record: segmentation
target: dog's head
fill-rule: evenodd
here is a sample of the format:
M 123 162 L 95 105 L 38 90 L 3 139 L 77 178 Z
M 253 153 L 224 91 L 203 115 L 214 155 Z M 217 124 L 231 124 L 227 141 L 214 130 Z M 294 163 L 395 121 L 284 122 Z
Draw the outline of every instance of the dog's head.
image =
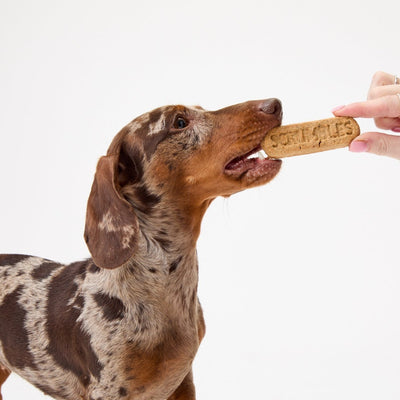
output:
M 113 268 L 126 262 L 134 252 L 139 227 L 137 214 L 146 215 L 161 204 L 166 208 L 181 209 L 189 213 L 206 207 L 216 196 L 228 196 L 242 190 L 268 183 L 279 171 L 282 161 L 265 158 L 251 157 L 261 150 L 260 144 L 268 131 L 281 124 L 282 110 L 280 102 L 275 98 L 261 101 L 251 101 L 212 112 L 206 111 L 200 107 L 170 106 L 162 107 L 135 119 L 118 133 L 111 144 L 106 155 L 99 160 L 94 181 L 88 203 L 85 238 L 96 264 L 108 268 Z

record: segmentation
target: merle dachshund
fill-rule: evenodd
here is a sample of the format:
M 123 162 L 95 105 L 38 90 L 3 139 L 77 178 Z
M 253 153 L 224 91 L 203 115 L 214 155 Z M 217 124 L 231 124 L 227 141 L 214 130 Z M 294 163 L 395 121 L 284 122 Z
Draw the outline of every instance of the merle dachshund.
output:
M 166 106 L 138 117 L 121 130 L 113 140 L 106 155 L 100 158 L 88 201 L 84 236 L 92 258 L 66 265 L 37 257 L 22 255 L 0 255 L 0 387 L 13 371 L 53 398 L 65 400 L 195 400 L 195 391 L 192 378 L 192 363 L 206 329 L 197 295 L 198 271 L 196 248 L 202 217 L 213 199 L 267 183 L 279 172 L 282 161 L 255 156 L 260 150 L 260 143 L 269 130 L 281 124 L 282 108 L 277 98 L 243 103 L 212 112 L 206 111 L 200 107 Z

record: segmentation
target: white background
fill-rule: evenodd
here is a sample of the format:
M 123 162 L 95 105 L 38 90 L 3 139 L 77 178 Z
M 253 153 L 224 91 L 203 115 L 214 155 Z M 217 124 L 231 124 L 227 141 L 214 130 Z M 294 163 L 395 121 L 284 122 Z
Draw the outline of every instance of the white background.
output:
M 158 106 L 172 103 L 197 104 L 212 110 L 247 100 L 278 97 L 284 102 L 284 124 L 329 117 L 333 106 L 365 98 L 372 75 L 377 69 L 400 74 L 400 3 L 396 0 L 339 0 L 327 3 L 320 0 L 164 1 L 0 0 L 0 173 L 1 191 L 0 214 L 0 252 L 27 253 L 69 263 L 89 256 L 83 240 L 85 208 L 97 160 L 105 152 L 114 135 L 133 118 Z M 198 399 L 347 400 L 400 399 L 400 276 L 399 259 L 400 215 L 400 162 L 363 154 L 353 154 L 344 149 L 325 153 L 285 159 L 281 173 L 270 185 L 214 201 L 205 217 L 199 242 L 200 274 L 199 294 L 204 308 L 208 331 L 194 364 Z M 44 395 L 15 376 L 4 385 L 5 400 L 44 399 Z M 374 129 L 373 121 L 359 121 L 364 131 Z

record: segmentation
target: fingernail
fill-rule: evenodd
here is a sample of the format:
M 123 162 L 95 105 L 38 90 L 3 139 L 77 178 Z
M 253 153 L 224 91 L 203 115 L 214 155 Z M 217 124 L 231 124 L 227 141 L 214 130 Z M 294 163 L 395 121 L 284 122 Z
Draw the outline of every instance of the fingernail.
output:
M 330 111 L 333 113 L 342 109 L 346 106 L 344 105 L 340 105 L 335 107 Z
M 396 127 L 392 129 L 393 132 L 400 133 L 400 127 Z
M 364 152 L 368 151 L 368 145 L 367 141 L 363 140 L 356 140 L 352 141 L 349 147 L 349 150 L 352 152 Z

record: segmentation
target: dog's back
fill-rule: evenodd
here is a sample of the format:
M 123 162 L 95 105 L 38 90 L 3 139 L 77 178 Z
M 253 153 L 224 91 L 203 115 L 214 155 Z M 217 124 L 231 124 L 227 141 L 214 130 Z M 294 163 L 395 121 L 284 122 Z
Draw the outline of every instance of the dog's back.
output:
M 90 354 L 90 344 L 82 330 L 80 336 L 76 326 L 83 304 L 78 295 L 78 287 L 91 263 L 87 262 L 76 263 L 66 266 L 42 258 L 23 255 L 0 255 L 0 262 L 0 340 L 0 365 L 17 373 L 51 396 L 63 398 L 73 398 L 74 393 L 66 393 L 64 388 L 77 385 L 80 376 L 89 376 L 90 371 L 85 371 L 82 363 L 77 360 L 71 364 L 70 357 L 74 352 L 73 345 L 80 347 L 83 359 Z M 92 364 L 96 366 L 97 360 L 93 360 Z

